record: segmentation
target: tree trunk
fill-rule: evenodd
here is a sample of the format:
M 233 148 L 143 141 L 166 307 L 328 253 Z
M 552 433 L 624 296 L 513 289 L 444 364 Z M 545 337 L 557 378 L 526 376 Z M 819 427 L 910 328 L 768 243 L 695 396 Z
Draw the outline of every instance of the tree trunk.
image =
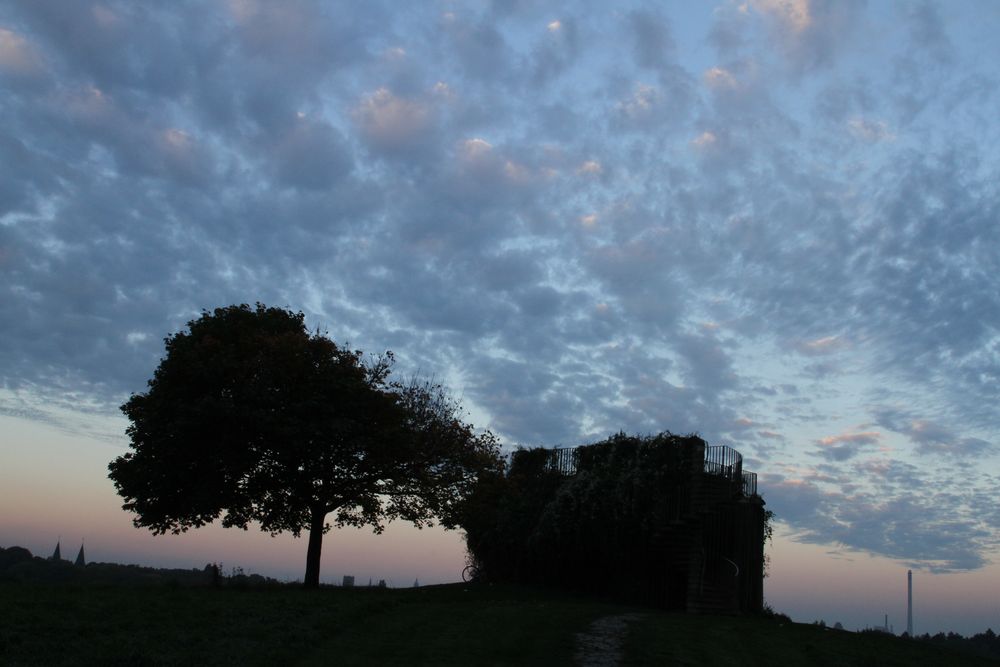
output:
M 323 532 L 327 512 L 323 509 L 314 508 L 312 514 L 307 553 L 307 559 L 304 586 L 308 588 L 317 588 L 319 584 L 319 577 Z

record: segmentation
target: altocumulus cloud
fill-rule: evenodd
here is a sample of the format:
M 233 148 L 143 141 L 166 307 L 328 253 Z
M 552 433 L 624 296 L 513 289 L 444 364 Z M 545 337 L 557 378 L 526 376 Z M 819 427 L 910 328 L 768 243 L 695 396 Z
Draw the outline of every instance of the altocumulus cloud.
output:
M 737 446 L 761 472 L 769 504 L 801 540 L 845 545 L 940 570 L 979 568 L 998 541 L 990 479 L 970 472 L 970 460 L 996 463 L 1000 390 L 1000 243 L 997 146 L 996 19 L 950 5 L 756 0 L 665 10 L 655 2 L 538 7 L 515 3 L 452 7 L 238 1 L 209 3 L 8 1 L 0 10 L 0 331 L 1 411 L 52 420 L 47 401 L 110 414 L 128 392 L 141 390 L 161 351 L 161 339 L 206 307 L 256 300 L 305 310 L 310 323 L 367 350 L 395 349 L 405 369 L 432 374 L 452 385 L 480 421 L 513 443 L 572 444 L 617 430 L 693 432 Z

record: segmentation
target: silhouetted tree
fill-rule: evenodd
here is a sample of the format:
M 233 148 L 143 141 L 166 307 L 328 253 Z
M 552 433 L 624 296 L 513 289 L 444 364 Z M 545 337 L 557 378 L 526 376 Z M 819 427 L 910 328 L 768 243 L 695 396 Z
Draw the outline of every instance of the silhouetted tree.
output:
M 133 523 L 159 534 L 183 532 L 222 517 L 223 526 L 247 529 L 252 521 L 273 535 L 286 531 L 298 536 L 305 529 L 309 532 L 305 586 L 318 586 L 322 536 L 331 527 L 326 518 L 333 513 L 334 525 L 370 525 L 379 533 L 387 521 L 399 518 L 423 527 L 436 520 L 450 529 L 457 525 L 459 510 L 479 475 L 500 465 L 498 442 L 490 433 L 478 434 L 460 419 L 458 407 L 439 386 L 420 381 L 390 382 L 391 352 L 364 363 L 361 352 L 343 349 L 325 336 L 306 330 L 303 314 L 257 304 L 255 308 L 244 304 L 204 312 L 183 331 L 166 337 L 166 353 L 144 393 L 133 395 L 121 408 L 131 423 L 127 430 L 131 451 L 109 463 L 110 477 L 124 500 L 123 509 L 136 513 Z

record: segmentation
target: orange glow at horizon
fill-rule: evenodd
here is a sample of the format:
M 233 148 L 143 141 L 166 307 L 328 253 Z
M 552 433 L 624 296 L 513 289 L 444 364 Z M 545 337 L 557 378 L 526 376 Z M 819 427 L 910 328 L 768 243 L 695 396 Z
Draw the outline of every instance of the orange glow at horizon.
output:
M 830 625 L 840 620 L 849 631 L 882 624 L 885 613 L 898 634 L 906 629 L 906 572 L 913 569 L 914 593 L 914 628 L 916 634 L 952 630 L 967 634 L 985 631 L 986 627 L 970 626 L 975 618 L 992 617 L 994 632 L 1000 625 L 1000 607 L 995 603 L 1000 589 L 1000 565 L 991 564 L 977 571 L 934 574 L 904 562 L 836 548 L 829 545 L 796 543 L 780 524 L 775 531 L 774 543 L 766 548 L 770 558 L 769 575 L 764 582 L 764 597 L 775 610 L 788 614 L 794 621 L 809 622 L 822 619 Z
M 0 429 L 4 434 L 3 456 L 5 464 L 0 472 L 0 547 L 23 546 L 37 556 L 48 557 L 60 538 L 63 554 L 74 553 L 85 540 L 87 560 L 161 567 L 200 568 L 209 562 L 221 562 L 227 571 L 232 566 L 284 580 L 302 579 L 305 569 L 306 539 L 284 534 L 274 538 L 258 530 L 224 529 L 217 523 L 179 535 L 154 536 L 147 530 L 133 527 L 130 514 L 121 509 L 121 500 L 107 476 L 107 464 L 125 450 L 104 442 L 64 433 L 56 429 L 9 417 L 0 417 Z M 324 537 L 321 581 L 337 584 L 345 573 L 359 581 L 386 579 L 393 586 L 409 586 L 416 578 L 423 584 L 459 581 L 466 558 L 461 532 L 435 528 L 419 530 L 407 524 L 393 523 L 380 536 L 367 529 L 333 529 Z
M 201 568 L 208 562 L 220 562 L 227 573 L 233 566 L 286 581 L 302 580 L 305 568 L 306 541 L 286 534 L 274 538 L 257 530 L 224 529 L 218 523 L 180 535 L 153 536 L 148 530 L 135 528 L 107 476 L 107 463 L 125 451 L 123 447 L 17 418 L 0 416 L 3 464 L 0 468 L 0 547 L 24 546 L 37 556 L 48 557 L 60 538 L 63 557 L 72 557 L 84 539 L 88 561 L 127 563 L 156 567 Z M 914 567 L 914 626 L 917 633 L 953 630 L 967 634 L 984 631 L 981 619 L 987 618 L 995 631 L 1000 628 L 1000 566 L 994 564 L 966 573 L 932 574 L 905 563 L 821 545 L 797 543 L 780 522 L 767 552 L 770 557 L 769 575 L 764 582 L 764 596 L 774 609 L 801 623 L 822 619 L 831 625 L 840 620 L 849 631 L 881 623 L 886 612 L 899 633 L 906 627 L 906 569 Z M 338 584 L 344 575 L 352 575 L 359 584 L 385 579 L 392 587 L 408 587 L 417 579 L 423 585 L 459 581 L 466 560 L 462 532 L 433 529 L 418 530 L 407 524 L 396 523 L 379 536 L 366 529 L 333 529 L 324 539 L 320 581 Z

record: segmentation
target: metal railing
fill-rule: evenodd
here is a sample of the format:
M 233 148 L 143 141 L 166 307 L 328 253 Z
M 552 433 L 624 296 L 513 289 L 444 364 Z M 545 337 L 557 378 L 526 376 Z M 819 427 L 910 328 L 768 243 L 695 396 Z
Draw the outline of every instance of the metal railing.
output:
M 742 456 L 736 449 L 723 445 L 706 446 L 705 453 L 704 471 L 709 474 L 724 477 L 734 482 L 742 482 Z
M 740 489 L 742 495 L 749 497 L 757 495 L 757 475 L 753 472 L 742 470 L 743 457 L 737 450 L 725 445 L 705 446 L 704 470 L 706 474 L 726 478 Z M 545 463 L 545 468 L 567 476 L 576 475 L 579 457 L 576 447 L 551 448 Z
M 570 476 L 576 474 L 577 470 L 578 453 L 575 446 L 570 448 L 556 448 L 552 449 L 546 461 L 546 469 L 556 471 L 564 475 Z

